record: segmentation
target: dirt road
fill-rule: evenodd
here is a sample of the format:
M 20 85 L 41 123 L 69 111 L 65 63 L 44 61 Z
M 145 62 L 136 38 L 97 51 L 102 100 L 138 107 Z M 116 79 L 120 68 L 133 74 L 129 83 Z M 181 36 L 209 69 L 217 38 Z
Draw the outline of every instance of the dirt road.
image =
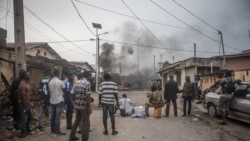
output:
M 118 135 L 114 136 L 110 134 L 106 136 L 102 134 L 103 130 L 102 119 L 102 111 L 97 107 L 98 99 L 97 93 L 92 95 L 95 99 L 94 103 L 92 104 L 93 110 L 91 117 L 91 130 L 90 134 L 89 141 L 185 141 L 236 141 L 238 140 L 243 141 L 248 138 L 240 138 L 234 134 L 230 134 L 231 132 L 226 130 L 227 126 L 223 127 L 217 126 L 213 120 L 209 120 L 201 109 L 194 104 L 193 105 L 193 115 L 196 115 L 200 118 L 194 117 L 181 117 L 182 113 L 182 105 L 178 99 L 178 117 L 174 117 L 173 113 L 172 104 L 170 111 L 170 116 L 167 118 L 163 116 L 162 118 L 153 118 L 153 108 L 150 108 L 150 117 L 145 119 L 141 118 L 121 117 L 117 112 L 116 117 L 116 126 L 119 133 Z M 51 140 L 60 141 L 66 141 L 69 139 L 69 135 L 70 131 L 65 129 L 65 119 L 61 119 L 61 130 L 68 134 L 65 136 L 58 136 L 55 138 L 50 136 L 50 127 L 48 126 L 44 132 L 35 132 L 34 134 L 22 139 L 14 139 L 20 141 L 53 141 Z M 143 105 L 147 101 L 146 92 L 144 91 L 127 91 L 127 96 L 137 105 Z M 247 133 L 249 134 L 249 127 L 239 127 L 239 129 L 244 130 L 248 129 Z M 111 133 L 111 126 L 109 120 L 108 123 L 109 130 Z M 165 106 L 162 111 L 162 115 L 164 115 Z M 120 92 L 119 95 L 120 97 L 123 92 Z M 80 138 L 80 133 L 76 135 Z M 232 125 L 228 126 L 231 127 Z

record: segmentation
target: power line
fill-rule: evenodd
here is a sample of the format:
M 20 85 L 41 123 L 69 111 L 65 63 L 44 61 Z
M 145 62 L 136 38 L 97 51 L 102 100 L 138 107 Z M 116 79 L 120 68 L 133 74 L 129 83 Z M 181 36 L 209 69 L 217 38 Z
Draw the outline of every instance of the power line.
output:
M 89 27 L 86 22 L 81 15 L 79 11 L 73 1 L 74 0 L 71 0 L 72 3 L 75 9 L 78 14 L 78 15 L 85 25 L 86 27 L 90 32 L 93 36 L 96 36 L 94 33 Z
M 25 21 L 24 20 L 25 26 L 25 27 L 39 35 L 44 38 L 52 42 L 45 42 L 48 43 L 59 43 L 59 42 L 50 37 L 48 37 L 50 36 L 43 33 L 36 28 Z M 64 49 L 68 48 L 63 44 L 61 44 L 60 47 L 63 47 Z M 10 12 L 8 16 L 12 16 L 13 19 L 13 13 Z M 5 7 L 0 6 L 1 7 L 4 9 L 0 9 L 0 10 L 4 10 L 7 11 L 7 9 L 3 8 Z M 64 41 L 60 43 L 68 42 L 69 41 Z M 85 54 L 88 55 L 90 54 Z
M 68 41 L 70 40 L 68 39 L 57 31 L 47 23 L 39 17 L 30 9 L 26 6 L 23 7 L 29 12 L 41 22 L 44 24 L 57 34 L 64 39 Z M 83 49 L 76 45 L 71 42 L 68 43 L 70 43 L 74 46 L 87 53 L 92 54 L 92 53 Z
M 138 17 L 133 11 L 126 3 L 124 0 L 122 0 L 122 1 L 129 10 L 137 19 L 144 27 L 155 39 L 163 48 L 165 48 L 170 55 L 173 56 L 171 52 L 169 52 L 169 50 L 165 47 L 164 46 L 160 41 L 149 29 Z
M 56 40 L 55 40 L 51 37 L 50 36 L 43 33 L 36 28 L 25 21 L 24 20 L 25 27 L 32 31 L 38 35 L 50 41 L 57 42 Z M 0 7 L 2 7 L 2 9 L 0 9 L 0 10 L 4 11 L 3 10 L 7 11 L 8 10 L 3 7 L 1 5 Z M 11 16 L 9 17 L 13 18 L 13 13 L 10 12 L 8 16 Z M 62 44 L 61 47 L 63 47 L 65 50 L 66 46 Z
M 0 20 L 2 20 L 6 18 L 7 18 L 7 17 L 9 13 L 11 8 L 11 4 L 9 4 L 9 0 L 7 0 L 7 10 L 6 14 L 2 17 L 0 17 Z M 9 7 L 9 8 L 8 9 L 8 7 Z
M 152 0 L 150 1 L 165 12 L 170 15 L 176 19 L 180 22 L 191 28 L 195 31 L 201 34 L 209 39 L 218 43 L 219 43 L 221 42 L 211 37 L 197 29 L 196 29 L 190 25 L 186 23 L 173 14 L 168 11 Z M 227 45 L 224 45 L 235 50 L 241 51 L 241 50 L 231 47 Z
M 202 19 L 194 14 L 194 13 L 189 10 L 183 6 L 178 2 L 175 0 L 173 0 L 177 5 L 181 7 L 195 17 L 201 21 L 205 24 L 207 25 L 218 32 L 221 31 L 219 30 L 213 26 Z
M 63 54 L 67 53 L 76 49 L 79 49 L 77 48 L 72 48 L 74 49 L 70 49 L 62 52 L 58 52 L 58 54 Z M 86 44 L 82 45 L 82 46 L 86 46 L 94 43 L 93 42 Z M 76 53 L 78 53 L 77 51 Z
M 50 36 L 43 33 L 36 28 L 25 21 L 25 27 L 26 27 L 37 34 L 46 39 L 52 42 L 45 42 L 48 43 L 61 43 L 74 42 L 78 42 L 89 41 L 91 40 L 82 40 L 66 41 L 57 41 L 55 40 L 51 37 Z M 0 10 L 4 11 L 3 10 L 6 10 L 3 12 L 5 12 L 8 10 L 6 9 L 5 8 L 0 5 L 0 7 L 2 7 L 2 9 L 0 9 Z M 68 48 L 63 44 L 61 44 L 60 47 L 63 47 L 64 49 Z M 7 16 L 12 16 L 13 19 L 13 13 L 9 12 L 9 15 Z M 78 53 L 79 55 L 79 52 L 75 52 L 73 53 Z M 66 50 L 69 51 L 71 50 Z M 62 51 L 65 52 L 67 51 Z M 88 55 L 90 54 L 85 54 Z M 59 52 L 58 54 L 60 54 Z
M 84 5 L 85 5 L 95 8 L 108 12 L 118 15 L 131 18 L 133 19 L 137 19 L 138 18 L 125 14 L 115 11 L 114 11 L 100 7 L 94 5 L 88 4 L 88 3 L 77 0 L 75 0 L 75 1 Z M 165 26 L 169 26 L 169 27 L 181 29 L 191 30 L 193 29 L 183 27 L 175 26 L 176 25 L 171 25 L 163 23 L 161 23 L 145 19 L 140 18 L 140 20 L 151 23 L 160 25 Z
M 61 41 L 49 42 L 46 43 L 54 43 L 56 44 L 57 43 L 63 43 L 76 42 L 81 42 L 92 41 L 90 40 L 70 40 L 72 41 L 68 40 L 66 41 Z
M 130 43 L 118 41 L 109 40 L 103 39 L 99 39 L 103 41 L 110 42 L 120 44 L 132 46 L 136 46 L 137 45 L 136 43 Z M 154 46 L 146 45 L 138 44 L 138 45 L 138 46 L 148 48 L 149 48 L 164 49 L 165 49 L 165 48 Z M 168 50 L 176 51 L 191 52 L 195 52 L 192 50 L 179 49 L 173 48 L 175 49 L 171 48 L 168 48 Z M 196 52 L 207 53 L 217 53 L 219 52 L 206 51 L 202 51 L 196 50 Z M 236 52 L 229 52 L 232 53 L 238 53 Z
M 74 0 L 77 2 L 83 5 L 84 5 L 98 9 L 104 11 L 118 15 L 134 19 L 138 19 L 137 18 L 126 14 L 115 11 L 114 11 L 100 7 L 84 2 L 78 0 Z M 150 23 L 159 25 L 164 26 L 165 26 L 178 29 L 192 30 L 193 32 L 193 29 L 189 28 L 183 27 L 172 25 L 167 24 L 154 21 L 149 20 L 141 18 L 140 19 L 140 20 Z M 202 31 L 208 33 L 212 33 L 217 34 L 217 32 L 209 31 Z M 235 33 L 227 33 L 223 32 L 223 34 L 228 34 L 232 35 Z M 241 36 L 245 36 L 245 34 L 240 34 Z M 239 35 L 238 33 L 237 35 Z

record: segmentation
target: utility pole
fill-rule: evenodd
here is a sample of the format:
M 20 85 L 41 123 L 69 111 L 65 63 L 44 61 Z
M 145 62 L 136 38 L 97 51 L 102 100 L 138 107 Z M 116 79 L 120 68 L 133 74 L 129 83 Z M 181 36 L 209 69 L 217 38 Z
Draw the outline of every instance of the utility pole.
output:
M 224 45 L 222 33 L 221 31 L 218 31 L 219 36 L 220 34 L 222 48 L 223 54 L 223 61 L 222 65 L 223 69 L 226 69 L 226 61 L 225 54 Z
M 154 56 L 154 76 L 155 74 L 155 54 Z
M 120 75 L 121 77 L 121 72 L 122 66 L 120 61 L 120 63 Z
M 123 84 L 122 83 L 122 66 L 120 61 L 120 78 L 119 85 Z
M 250 43 L 250 30 L 248 30 L 249 41 Z
M 192 44 L 194 45 L 194 56 L 195 66 L 194 75 L 197 75 L 197 71 L 196 60 L 196 43 Z
M 23 69 L 26 70 L 25 50 L 25 42 L 24 25 L 24 21 L 23 4 L 23 0 L 15 0 L 13 1 L 14 13 L 14 25 L 15 43 L 15 72 L 14 77 L 17 78 L 19 70 Z
M 194 43 L 194 58 L 196 58 L 196 43 Z
M 139 37 L 137 44 L 137 76 L 139 73 L 139 45 L 138 47 L 140 39 Z

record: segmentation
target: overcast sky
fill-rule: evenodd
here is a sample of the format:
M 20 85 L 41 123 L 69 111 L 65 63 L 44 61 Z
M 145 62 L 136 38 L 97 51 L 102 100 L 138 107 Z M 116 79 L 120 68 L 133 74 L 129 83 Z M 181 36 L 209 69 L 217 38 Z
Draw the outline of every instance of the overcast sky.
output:
M 92 27 L 92 23 L 100 23 L 103 29 L 97 30 L 99 34 L 106 32 L 110 33 L 100 36 L 100 44 L 107 42 L 114 45 L 114 54 L 119 56 L 122 47 L 127 45 L 130 49 L 130 54 L 136 63 L 137 57 L 137 43 L 139 47 L 139 62 L 148 66 L 150 61 L 153 65 L 153 56 L 155 55 L 156 62 L 163 61 L 176 62 L 180 60 L 186 59 L 194 56 L 193 48 L 195 42 L 197 46 L 197 57 L 209 57 L 221 54 L 220 37 L 217 33 L 216 29 L 222 31 L 226 54 L 238 53 L 243 50 L 250 49 L 250 41 L 249 37 L 250 23 L 250 0 L 153 0 L 89 0 L 73 0 L 76 10 L 71 0 L 24 0 L 25 38 L 26 42 L 60 42 L 58 43 L 49 43 L 50 46 L 58 52 L 60 56 L 70 61 L 86 61 L 91 64 L 95 64 L 96 45 L 96 41 L 88 41 L 95 38 L 96 30 Z M 14 42 L 13 23 L 13 0 L 0 0 L 0 27 L 8 30 L 7 42 Z M 76 41 L 81 40 L 77 42 L 67 43 L 62 41 Z M 195 17 L 197 16 L 205 22 L 203 22 Z M 190 13 L 187 10 L 192 12 L 195 16 Z M 120 43 L 130 43 L 126 45 Z M 137 18 L 141 19 L 140 22 Z

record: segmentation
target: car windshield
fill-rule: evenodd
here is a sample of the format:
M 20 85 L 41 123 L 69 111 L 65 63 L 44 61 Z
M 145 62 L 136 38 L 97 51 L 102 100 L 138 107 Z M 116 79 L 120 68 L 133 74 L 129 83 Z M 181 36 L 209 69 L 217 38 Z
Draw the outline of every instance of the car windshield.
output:
M 250 89 L 249 85 L 244 84 L 240 84 L 242 85 L 237 86 L 236 90 L 234 94 L 234 97 L 237 98 L 245 98 L 247 94 L 250 94 Z
M 218 87 L 218 88 L 214 90 L 214 93 L 220 94 L 221 92 L 221 87 Z
M 245 90 L 247 87 L 247 85 L 238 85 L 236 89 L 237 90 Z

